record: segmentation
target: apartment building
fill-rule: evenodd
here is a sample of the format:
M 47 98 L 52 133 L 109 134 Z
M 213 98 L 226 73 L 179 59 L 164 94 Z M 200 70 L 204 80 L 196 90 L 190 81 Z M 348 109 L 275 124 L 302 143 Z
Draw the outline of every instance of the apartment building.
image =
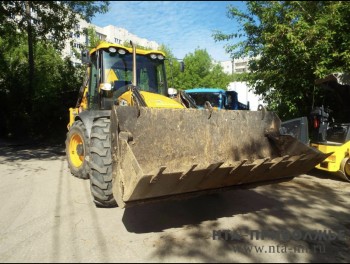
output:
M 228 84 L 227 90 L 232 91 L 236 91 L 238 94 L 238 100 L 243 103 L 247 104 L 249 101 L 250 109 L 256 111 L 260 104 L 266 106 L 261 96 L 256 95 L 247 82 L 241 82 L 235 81 L 237 82 L 232 82 Z M 240 73 L 249 72 L 249 68 L 248 64 L 250 58 L 246 57 L 242 58 L 225 61 L 217 62 L 223 67 L 223 71 L 228 74 Z
M 225 61 L 221 61 L 220 64 L 223 68 L 224 72 L 228 74 L 239 73 L 247 72 L 249 71 L 248 66 L 249 59 L 247 58 L 238 58 L 240 59 L 236 59 Z

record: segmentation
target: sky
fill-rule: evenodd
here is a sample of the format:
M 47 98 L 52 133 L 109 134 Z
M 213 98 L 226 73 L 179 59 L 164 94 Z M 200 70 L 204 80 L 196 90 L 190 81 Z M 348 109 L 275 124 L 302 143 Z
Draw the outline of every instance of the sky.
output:
M 212 36 L 215 29 L 227 34 L 236 32 L 238 24 L 227 16 L 227 8 L 230 4 L 242 10 L 245 6 L 244 1 L 110 1 L 110 7 L 108 12 L 104 14 L 96 14 L 91 22 L 100 27 L 111 25 L 122 28 L 139 37 L 162 44 L 169 48 L 175 57 L 182 60 L 186 54 L 193 53 L 197 49 L 206 49 L 210 56 L 217 61 L 223 61 L 230 60 L 230 56 L 225 51 L 224 45 L 229 44 L 234 44 L 234 40 L 215 42 Z

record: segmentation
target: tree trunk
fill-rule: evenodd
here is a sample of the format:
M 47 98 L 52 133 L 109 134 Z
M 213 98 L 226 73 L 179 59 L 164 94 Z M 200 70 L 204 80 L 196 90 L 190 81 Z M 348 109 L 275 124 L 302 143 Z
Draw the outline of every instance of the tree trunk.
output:
M 25 101 L 27 101 L 26 106 L 28 114 L 32 113 L 32 98 L 34 94 L 34 78 L 35 70 L 34 59 L 33 38 L 32 32 L 31 15 L 31 2 L 29 1 L 25 1 L 26 12 L 27 24 L 28 47 L 28 63 L 29 67 L 28 86 L 28 95 L 27 93 L 28 99 Z

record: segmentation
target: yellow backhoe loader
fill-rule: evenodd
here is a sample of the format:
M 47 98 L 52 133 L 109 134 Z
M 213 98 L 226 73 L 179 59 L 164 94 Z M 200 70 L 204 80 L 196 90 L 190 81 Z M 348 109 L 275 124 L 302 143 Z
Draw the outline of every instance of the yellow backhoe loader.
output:
M 89 67 L 75 108 L 70 108 L 70 118 L 66 142 L 66 151 L 68 163 L 72 174 L 80 178 L 90 178 L 91 191 L 96 207 L 110 207 L 118 205 L 123 208 L 132 205 L 165 199 L 181 198 L 229 189 L 233 186 L 254 186 L 287 180 L 308 171 L 325 159 L 329 155 L 307 146 L 291 136 L 280 134 L 281 121 L 275 114 L 262 108 L 258 111 L 227 110 L 215 111 L 209 107 L 203 110 L 198 109 L 192 99 L 183 92 L 168 87 L 165 71 L 165 56 L 161 51 L 136 49 L 134 45 L 130 48 L 115 44 L 103 42 L 89 52 L 83 52 L 83 62 L 88 63 Z

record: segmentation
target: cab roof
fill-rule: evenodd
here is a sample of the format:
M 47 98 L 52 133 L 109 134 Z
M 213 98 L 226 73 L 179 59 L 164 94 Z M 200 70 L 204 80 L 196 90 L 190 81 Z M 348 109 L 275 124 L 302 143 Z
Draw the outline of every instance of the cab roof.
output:
M 97 51 L 97 50 L 109 48 L 110 47 L 121 48 L 126 50 L 130 53 L 132 53 L 132 49 L 131 47 L 127 47 L 122 45 L 108 42 L 104 41 L 101 41 L 96 47 L 89 51 L 90 55 Z M 139 54 L 143 55 L 147 55 L 152 53 L 159 54 L 163 55 L 165 58 L 165 56 L 164 52 L 157 50 L 148 50 L 140 49 L 136 48 L 136 53 Z

